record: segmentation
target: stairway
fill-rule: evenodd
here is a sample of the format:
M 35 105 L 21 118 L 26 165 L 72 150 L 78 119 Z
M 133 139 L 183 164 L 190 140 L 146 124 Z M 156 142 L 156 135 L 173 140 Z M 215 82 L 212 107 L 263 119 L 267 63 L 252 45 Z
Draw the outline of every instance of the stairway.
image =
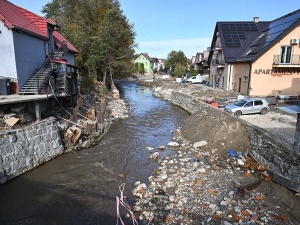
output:
M 33 72 L 33 73 L 19 92 L 19 94 L 42 94 L 46 84 L 47 83 L 50 76 L 51 76 L 52 70 L 52 64 L 48 57 L 41 67 Z
M 46 94 L 47 91 L 45 91 L 46 87 L 48 84 L 49 77 L 51 76 L 52 70 L 53 69 L 51 59 L 53 59 L 57 60 L 62 59 L 65 53 L 64 49 L 58 49 L 57 51 L 50 54 L 50 57 L 45 60 L 42 66 L 38 69 L 36 69 L 19 92 L 19 94 L 23 95 L 28 94 Z

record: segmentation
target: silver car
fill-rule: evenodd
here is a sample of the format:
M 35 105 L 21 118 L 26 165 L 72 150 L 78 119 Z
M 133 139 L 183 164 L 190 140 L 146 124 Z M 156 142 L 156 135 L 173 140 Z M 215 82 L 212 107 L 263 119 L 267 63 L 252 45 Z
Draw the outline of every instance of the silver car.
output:
M 230 104 L 224 107 L 224 111 L 229 112 L 227 113 L 232 113 L 237 116 L 240 116 L 244 114 L 249 114 L 258 113 L 265 114 L 269 111 L 270 107 L 270 105 L 265 98 L 244 98 L 232 104 Z

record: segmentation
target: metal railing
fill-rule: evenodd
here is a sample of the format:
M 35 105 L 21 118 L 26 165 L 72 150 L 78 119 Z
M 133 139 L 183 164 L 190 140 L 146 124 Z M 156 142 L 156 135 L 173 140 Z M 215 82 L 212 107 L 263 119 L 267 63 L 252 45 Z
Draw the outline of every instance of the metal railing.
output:
M 300 67 L 300 55 L 293 54 L 288 60 L 287 57 L 283 57 L 282 55 L 274 55 L 273 60 L 273 64 L 276 65 L 299 65 Z
M 225 60 L 223 59 L 212 59 L 212 65 L 214 66 L 225 65 Z

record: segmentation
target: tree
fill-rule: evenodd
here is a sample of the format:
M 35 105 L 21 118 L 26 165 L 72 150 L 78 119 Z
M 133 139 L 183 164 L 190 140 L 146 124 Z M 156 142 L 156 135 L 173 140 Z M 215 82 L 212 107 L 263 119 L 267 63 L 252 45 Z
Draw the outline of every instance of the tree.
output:
M 188 60 L 184 53 L 180 50 L 178 52 L 173 50 L 169 53 L 167 58 L 165 62 L 165 68 L 170 69 L 172 70 L 170 71 L 175 71 L 176 67 L 176 66 L 181 65 L 187 68 L 187 64 Z
M 194 69 L 195 68 L 190 68 L 189 72 L 190 74 L 190 76 L 195 76 L 199 74 L 198 70 Z
M 135 33 L 133 30 L 133 26 L 128 20 L 121 9 L 119 0 L 52 0 L 52 2 L 46 4 L 43 8 L 42 12 L 48 16 L 61 21 L 61 33 L 79 50 L 80 54 L 76 59 L 76 63 L 82 70 L 83 76 L 94 76 L 105 82 L 108 74 L 112 77 L 115 72 L 120 76 L 130 73 L 132 69 L 131 60 L 134 53 L 134 47 Z M 60 13 L 51 13 L 57 8 Z
M 137 73 L 139 69 L 139 63 L 135 63 L 134 68 L 134 72 Z
M 139 73 L 144 74 L 145 73 L 144 64 L 145 63 L 140 63 L 139 66 Z
M 183 65 L 179 63 L 177 64 L 175 64 L 175 70 L 173 72 L 173 76 L 179 77 L 183 77 L 182 76 L 186 71 L 186 66 Z

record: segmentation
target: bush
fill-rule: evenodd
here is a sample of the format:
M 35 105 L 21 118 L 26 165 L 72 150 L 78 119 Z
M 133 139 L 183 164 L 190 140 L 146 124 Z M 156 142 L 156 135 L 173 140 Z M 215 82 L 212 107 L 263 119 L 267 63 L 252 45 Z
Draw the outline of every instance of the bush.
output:
M 139 65 L 139 73 L 144 74 L 145 72 L 144 65 L 145 64 L 141 63 Z
M 139 63 L 135 63 L 134 66 L 134 71 L 136 74 L 139 70 Z

